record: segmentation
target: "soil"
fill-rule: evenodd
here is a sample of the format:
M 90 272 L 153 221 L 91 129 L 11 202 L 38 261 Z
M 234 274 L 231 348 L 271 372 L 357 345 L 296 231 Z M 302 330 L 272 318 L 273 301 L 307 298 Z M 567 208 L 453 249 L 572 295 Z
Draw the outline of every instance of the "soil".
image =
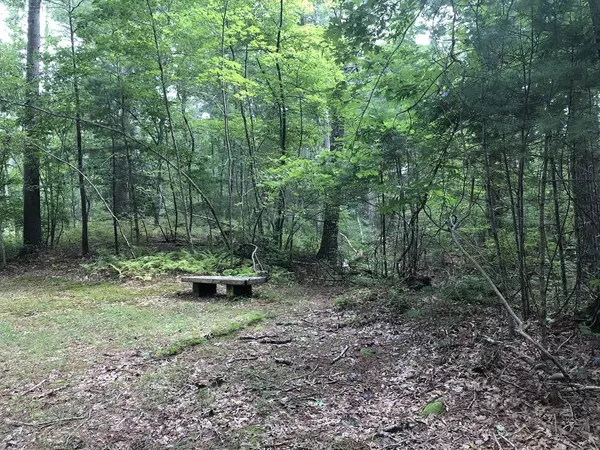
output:
M 459 315 L 454 308 L 434 310 L 426 317 L 388 321 L 382 316 L 362 316 L 337 310 L 331 301 L 339 289 L 297 286 L 312 299 L 296 308 L 292 307 L 257 328 L 243 331 L 229 338 L 215 339 L 168 359 L 152 359 L 139 350 L 90 355 L 90 368 L 82 374 L 74 374 L 63 387 L 50 393 L 48 387 L 25 382 L 0 396 L 19 396 L 36 399 L 56 416 L 45 421 L 29 423 L 13 411 L 0 411 L 0 417 L 9 433 L 0 437 L 0 448 L 111 449 L 394 449 L 592 449 L 600 447 L 600 368 L 593 363 L 591 346 L 598 343 L 581 336 L 574 323 L 553 324 L 549 346 L 575 378 L 577 385 L 567 385 L 558 380 L 550 363 L 538 360 L 525 343 L 509 336 L 497 308 L 474 307 Z M 432 401 L 442 401 L 444 413 L 425 416 L 422 410 Z

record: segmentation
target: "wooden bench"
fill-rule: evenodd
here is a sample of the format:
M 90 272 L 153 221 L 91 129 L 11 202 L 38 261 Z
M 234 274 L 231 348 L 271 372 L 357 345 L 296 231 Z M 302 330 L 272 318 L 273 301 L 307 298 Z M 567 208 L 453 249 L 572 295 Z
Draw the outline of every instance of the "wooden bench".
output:
M 193 297 L 210 297 L 216 294 L 218 284 L 222 284 L 226 285 L 227 291 L 227 296 L 231 298 L 237 296 L 248 297 L 252 297 L 252 286 L 256 284 L 261 284 L 266 282 L 266 277 L 229 276 L 188 276 L 181 279 L 182 282 L 191 282 L 193 287 Z

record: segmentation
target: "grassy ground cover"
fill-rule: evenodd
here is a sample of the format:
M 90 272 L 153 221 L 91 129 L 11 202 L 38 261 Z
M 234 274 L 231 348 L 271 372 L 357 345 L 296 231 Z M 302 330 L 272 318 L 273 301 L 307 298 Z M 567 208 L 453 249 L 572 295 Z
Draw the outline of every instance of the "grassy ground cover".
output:
M 183 346 L 211 333 L 224 335 L 259 321 L 264 317 L 265 311 L 248 301 L 225 301 L 205 302 L 193 301 L 190 294 L 181 293 L 185 286 L 172 281 L 161 281 L 147 284 L 73 280 L 57 277 L 20 276 L 2 281 L 0 296 L 0 357 L 4 372 L 0 380 L 0 389 L 17 384 L 16 380 L 43 380 L 57 371 L 71 374 L 86 367 L 104 353 L 112 351 L 135 350 L 149 357 L 174 346 Z

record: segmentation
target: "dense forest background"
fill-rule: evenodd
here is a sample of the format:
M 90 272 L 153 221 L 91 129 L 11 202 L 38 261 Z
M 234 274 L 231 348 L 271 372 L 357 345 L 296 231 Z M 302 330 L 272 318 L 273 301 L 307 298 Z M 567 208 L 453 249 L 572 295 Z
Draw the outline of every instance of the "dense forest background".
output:
M 578 311 L 591 329 L 600 329 L 600 194 L 599 189 L 600 147 L 600 0 L 437 0 L 433 1 L 319 0 L 135 0 L 4 0 L 5 23 L 0 50 L 0 264 L 7 266 L 12 258 L 76 243 L 82 255 L 137 257 L 148 244 L 175 243 L 192 253 L 209 249 L 227 252 L 231 268 L 235 259 L 258 251 L 261 261 L 284 266 L 313 260 L 327 263 L 332 273 L 343 270 L 410 283 L 449 280 L 472 291 L 490 289 L 460 248 L 473 257 L 523 319 L 537 320 L 542 329 L 558 315 Z

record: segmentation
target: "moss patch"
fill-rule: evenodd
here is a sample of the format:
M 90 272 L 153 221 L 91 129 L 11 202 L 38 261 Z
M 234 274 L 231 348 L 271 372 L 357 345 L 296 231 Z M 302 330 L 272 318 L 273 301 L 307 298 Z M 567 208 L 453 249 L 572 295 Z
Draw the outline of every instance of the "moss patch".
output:
M 444 402 L 440 399 L 434 401 L 427 404 L 423 409 L 421 413 L 422 417 L 427 417 L 430 415 L 435 414 L 439 415 L 445 413 L 446 409 Z
M 211 338 L 228 336 L 251 325 L 261 321 L 264 319 L 264 314 L 254 312 L 234 319 L 235 320 L 222 326 L 215 328 L 209 332 L 201 336 L 184 339 L 169 345 L 158 350 L 154 353 L 154 357 L 159 358 L 164 358 L 174 356 L 182 352 L 186 349 L 192 347 L 202 344 Z

